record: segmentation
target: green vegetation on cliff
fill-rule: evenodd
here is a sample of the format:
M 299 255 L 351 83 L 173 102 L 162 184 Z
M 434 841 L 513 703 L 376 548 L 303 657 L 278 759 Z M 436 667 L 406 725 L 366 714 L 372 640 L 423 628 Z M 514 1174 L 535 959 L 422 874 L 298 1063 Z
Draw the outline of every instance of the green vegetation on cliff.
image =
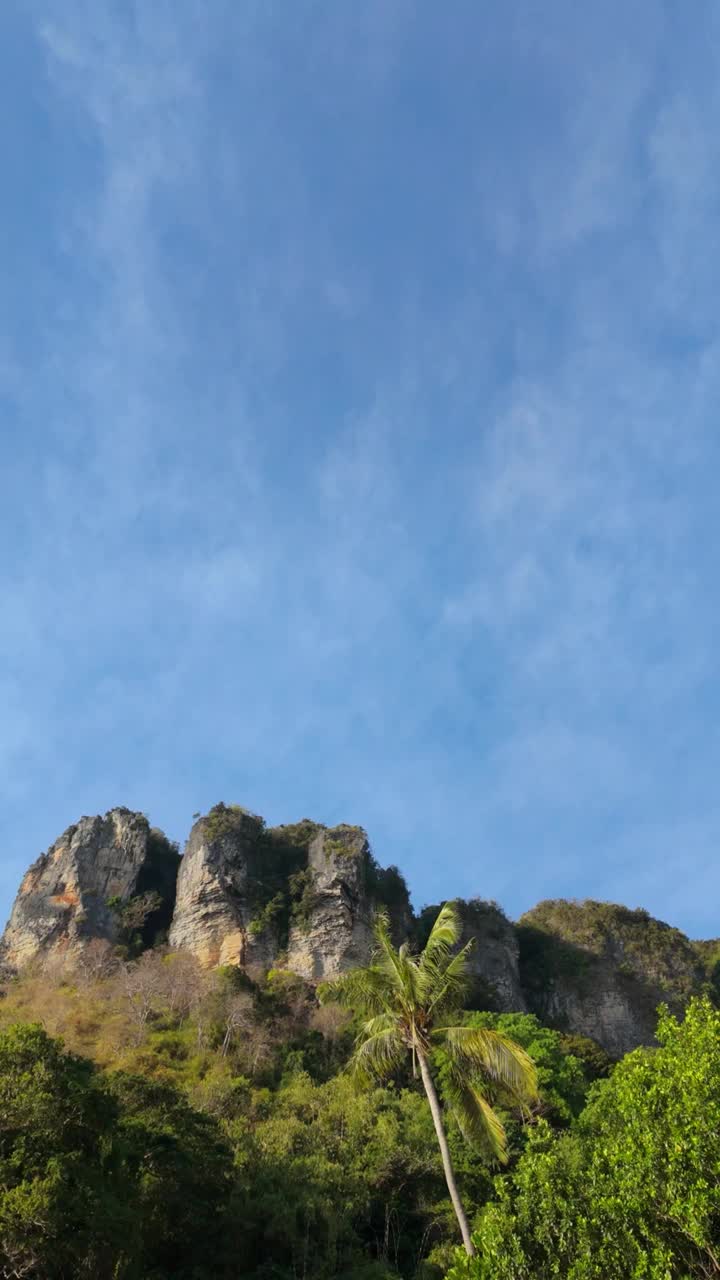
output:
M 510 1176 L 497 1180 L 494 1197 L 480 1213 L 474 1239 L 479 1256 L 470 1260 L 459 1254 L 447 1280 L 553 1280 L 557 1276 L 572 1280 L 687 1280 L 720 1275 L 720 1014 L 707 999 L 694 999 L 682 1024 L 665 1011 L 658 1027 L 659 1049 L 637 1049 L 616 1067 L 609 1079 L 594 1086 L 587 1105 L 570 1132 L 557 1135 L 544 1121 L 535 1127 L 528 1147 Z
M 675 1011 L 684 1007 L 692 995 L 700 993 L 707 981 L 706 969 L 695 945 L 680 931 L 652 917 L 647 911 L 599 901 L 545 900 L 521 917 L 516 927 L 519 944 L 521 980 L 532 1007 L 541 1016 L 551 1016 L 553 992 L 571 991 L 581 998 L 599 996 L 611 987 L 627 994 L 643 1019 L 643 1038 L 654 1027 L 656 1005 L 665 1000 Z
M 505 1173 L 466 1145 L 449 1111 L 446 1121 L 452 1163 L 480 1256 L 477 1261 L 453 1262 L 457 1233 L 429 1112 L 410 1064 L 399 1067 L 387 1084 L 360 1088 L 345 1071 L 358 1027 L 352 1012 L 331 1004 L 319 1008 L 310 986 L 279 969 L 255 985 L 236 969 L 203 972 L 191 957 L 158 949 L 126 961 L 101 946 L 89 948 L 73 974 L 55 964 L 11 982 L 0 1005 L 0 1264 L 5 1275 L 64 1280 L 87 1274 L 102 1280 L 293 1280 L 301 1274 L 308 1280 L 439 1280 L 451 1265 L 454 1278 L 596 1280 L 688 1280 L 711 1275 L 720 1243 L 720 1112 L 720 1016 L 707 1001 L 694 1003 L 684 1025 L 665 1015 L 658 1050 L 638 1050 L 613 1069 L 592 1043 L 545 1028 L 533 1015 L 466 1011 L 460 1018 L 468 1028 L 496 1030 L 523 1046 L 538 1068 L 539 1100 L 525 1113 L 490 1085 L 488 1096 L 507 1132 L 509 1162 Z
M 122 961 L 107 946 L 90 946 L 72 973 L 54 962 L 11 982 L 0 1005 L 0 1034 L 12 1048 L 0 1062 L 0 1101 L 19 1090 L 15 1112 L 0 1108 L 0 1157 L 7 1161 L 5 1218 L 0 1217 L 0 1260 L 39 1280 L 60 1280 L 88 1273 L 101 1280 L 234 1277 L 321 1280 L 400 1276 L 439 1280 L 458 1239 L 430 1114 L 409 1060 L 383 1085 L 361 1087 L 345 1073 L 357 1029 L 353 1013 L 330 1003 L 320 1008 L 311 987 L 285 970 L 271 971 L 262 983 L 251 983 L 238 969 L 203 971 L 189 955 L 159 949 Z M 474 1210 L 492 1194 L 492 1165 L 467 1145 L 450 1113 L 446 1131 L 460 1194 Z M 543 1078 L 551 1078 L 554 1063 L 566 1063 L 572 1090 L 588 1086 L 582 1067 L 562 1050 L 561 1037 L 527 1017 L 520 1030 Z M 505 1098 L 496 1101 L 508 1134 L 511 1164 L 527 1140 L 520 1110 Z M 63 1095 L 80 1118 L 86 1105 L 97 1129 L 74 1138 L 54 1100 Z M 545 1095 L 541 1086 L 538 1109 L 564 1124 L 555 1084 Z M 31 1141 L 35 1113 L 22 1090 L 51 1089 Z M 12 1050 L 19 1038 L 30 1047 L 21 1056 Z M 69 1086 L 76 1077 L 82 1105 Z
M 360 880 L 371 908 L 386 908 L 400 929 L 410 917 L 409 894 L 406 882 L 397 867 L 382 868 L 371 853 L 364 829 L 344 823 L 331 828 L 306 818 L 298 822 L 269 828 L 262 818 L 239 805 L 218 803 L 197 823 L 204 839 L 210 843 L 233 842 L 241 848 L 246 872 L 245 893 L 248 907 L 252 913 L 249 931 L 255 938 L 270 932 L 281 952 L 286 949 L 292 924 L 307 930 L 318 901 L 317 874 L 309 864 L 309 848 L 318 837 L 322 837 L 322 850 L 327 860 L 337 859 L 341 867 L 345 861 L 358 860 Z
M 377 865 L 361 828 L 303 822 L 273 829 L 238 806 L 216 806 L 193 830 L 219 847 L 194 846 L 219 873 L 217 885 L 241 906 L 244 928 L 262 940 L 262 964 L 208 970 L 189 952 L 169 950 L 165 937 L 178 863 L 177 850 L 141 816 L 120 810 L 84 823 L 82 840 L 35 865 L 41 885 L 17 916 L 14 938 L 18 956 L 48 912 L 49 937 L 0 997 L 0 1276 L 33 1280 L 166 1280 L 440 1280 L 449 1270 L 454 1280 L 694 1280 L 720 1274 L 719 1023 L 712 1001 L 718 989 L 719 943 L 695 943 L 644 913 L 601 903 L 545 902 L 514 926 L 497 905 L 477 899 L 459 906 L 462 928 L 421 959 L 438 912 L 432 907 L 413 917 L 403 876 Z M 316 988 L 288 969 L 284 943 L 305 928 L 331 958 L 334 934 L 346 917 L 366 924 L 378 904 L 388 911 L 382 939 L 393 1001 L 368 1009 L 379 996 L 372 965 L 339 985 L 349 1003 L 319 1003 Z M 519 1045 L 536 1067 L 537 1098 L 522 1098 L 503 1071 L 498 1046 Z M 457 1254 L 458 1228 L 446 1183 L 448 1170 L 478 1255 L 467 1262 Z M 141 858 L 150 836 L 142 878 L 114 881 L 127 839 Z M 619 1059 L 628 1044 L 652 1043 L 661 1000 L 660 1048 L 638 1050 L 614 1064 L 593 1036 Z M 439 1120 L 435 1125 L 423 1093 L 424 1063 L 437 1096 Z M 455 949 L 475 937 L 471 984 Z M 203 882 L 198 883 L 197 956 L 203 956 Z M 375 1068 L 361 1081 L 349 1071 L 354 1052 Z M 324 935 L 316 926 L 329 900 L 336 910 Z M 474 1109 L 461 1106 L 464 1083 L 476 1091 Z M 484 1152 L 462 1137 L 478 1135 L 485 1122 Z M 93 880 L 100 847 L 103 892 Z M 65 891 L 78 877 L 84 896 Z

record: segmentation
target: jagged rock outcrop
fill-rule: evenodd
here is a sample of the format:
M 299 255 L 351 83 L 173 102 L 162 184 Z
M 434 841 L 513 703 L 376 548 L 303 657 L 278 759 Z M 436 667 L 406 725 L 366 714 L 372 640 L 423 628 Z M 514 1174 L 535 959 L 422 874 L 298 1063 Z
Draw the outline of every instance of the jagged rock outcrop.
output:
M 134 955 L 169 934 L 170 946 L 193 953 L 205 966 L 236 965 L 257 976 L 271 968 L 285 968 L 314 983 L 369 961 L 372 951 L 372 917 L 378 906 L 388 911 L 394 940 L 422 948 L 438 911 L 435 905 L 413 915 L 405 882 L 397 868 L 378 866 L 363 828 L 343 824 L 332 828 L 308 820 L 274 828 L 242 807 L 219 804 L 193 825 L 183 857 L 143 815 L 120 808 L 72 825 L 26 873 L 0 945 L 0 973 L 12 973 L 37 960 L 60 958 L 73 963 L 95 939 Z M 663 1001 L 677 1012 L 703 987 L 720 994 L 720 942 L 691 943 L 682 933 L 638 910 L 597 902 L 548 901 L 539 904 L 514 926 L 495 903 L 475 899 L 460 903 L 464 941 L 475 938 L 473 1006 L 505 1012 L 532 1010 L 543 1022 L 596 1041 L 613 1058 L 653 1040 L 657 1006 Z
M 372 950 L 372 907 L 367 880 L 370 853 L 366 834 L 361 828 L 342 825 L 332 829 L 320 829 L 309 844 L 303 896 L 295 908 L 290 925 L 287 964 L 289 969 L 312 981 L 327 979 L 355 966 L 367 964 Z
M 329 829 L 310 820 L 268 829 L 262 819 L 237 806 L 218 805 L 193 826 L 182 861 L 170 945 L 191 951 L 206 965 L 235 964 L 253 971 L 280 965 L 316 982 L 353 965 L 367 963 L 371 949 L 371 918 L 375 904 L 388 907 L 396 931 L 405 932 L 411 915 L 406 884 L 395 868 L 380 869 L 370 852 L 366 834 L 361 828 L 344 825 Z
M 463 926 L 462 943 L 475 939 L 471 962 L 478 986 L 478 994 L 486 1007 L 502 1012 L 525 1012 L 527 1007 L 520 980 L 519 963 L 519 945 L 515 927 L 496 903 L 479 899 L 459 902 Z
M 582 902 L 559 900 L 543 902 L 523 916 L 518 925 L 522 983 L 530 1009 L 545 1023 L 595 1039 L 612 1057 L 619 1057 L 639 1045 L 653 1043 L 658 1006 L 662 1001 L 679 1013 L 692 995 L 701 991 L 707 977 L 699 954 L 684 934 L 642 911 L 590 900 Z
M 461 947 L 473 940 L 470 964 L 474 980 L 472 999 L 476 1007 L 501 1012 L 526 1012 L 527 1006 L 520 979 L 518 938 L 513 924 L 495 902 L 477 898 L 470 900 L 456 900 L 462 922 Z M 413 942 L 416 948 L 422 949 L 442 904 L 434 904 L 424 908 L 412 927 Z
M 162 833 L 150 827 L 146 816 L 118 807 L 101 816 L 83 817 L 73 825 L 31 866 L 23 879 L 0 945 L 0 959 L 7 970 L 20 970 L 37 958 L 66 957 L 70 963 L 92 939 L 102 939 L 110 943 L 121 942 L 128 927 L 130 905 L 133 909 L 133 925 L 149 945 L 161 930 L 168 928 L 174 904 L 179 854 Z
M 190 951 L 206 966 L 227 965 L 267 968 L 273 964 L 280 946 L 277 924 L 268 908 L 281 888 L 277 884 L 277 869 L 265 854 L 273 852 L 262 819 L 238 806 L 218 805 L 194 824 L 185 848 L 178 879 L 176 907 L 170 934 L 170 946 Z M 289 860 L 284 880 L 298 868 Z

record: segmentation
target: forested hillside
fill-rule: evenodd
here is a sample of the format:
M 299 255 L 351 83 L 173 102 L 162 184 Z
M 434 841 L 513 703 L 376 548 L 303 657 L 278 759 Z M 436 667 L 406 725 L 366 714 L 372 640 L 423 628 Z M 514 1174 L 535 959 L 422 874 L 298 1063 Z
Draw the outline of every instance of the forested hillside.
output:
M 716 944 L 696 944 L 645 913 L 598 903 L 544 903 L 514 927 L 493 903 L 460 903 L 452 910 L 457 929 L 427 963 L 431 986 L 415 991 L 414 965 L 432 940 L 438 907 L 413 915 L 401 873 L 378 866 L 360 829 L 305 823 L 268 832 L 254 816 L 221 806 L 195 826 L 184 860 L 141 816 L 122 811 L 76 824 L 28 872 L 6 933 L 6 973 L 0 1005 L 0 1275 L 55 1280 L 85 1275 L 104 1280 L 241 1280 L 417 1280 L 525 1280 L 529 1278 L 678 1280 L 720 1274 L 720 1017 L 714 1004 Z M 452 1166 L 476 1256 L 463 1252 L 413 1038 L 397 1043 L 369 970 L 382 920 L 388 964 L 400 974 L 399 1027 L 411 1005 L 440 1103 Z M 481 1111 L 463 1116 L 454 1052 L 465 1041 L 482 1050 L 472 1082 Z M 507 1057 L 492 1057 L 494 1044 L 526 1052 L 537 1073 L 537 1090 L 515 1091 Z M 658 1043 L 622 1054 L 621 1040 L 641 1026 L 651 1040 L 660 988 L 675 1010 L 661 1013 Z M 369 1038 L 376 1071 L 350 1070 L 355 1049 Z M 458 979 L 449 1004 L 443 966 Z M 449 1007 L 450 1038 L 434 1011 Z
M 381 866 L 362 827 L 342 823 L 331 828 L 307 819 L 274 828 L 242 806 L 219 804 L 195 818 L 182 854 L 144 815 L 120 808 L 75 822 L 28 868 L 0 944 L 0 968 L 19 973 L 34 962 L 83 963 L 87 948 L 99 944 L 138 952 L 163 942 L 196 958 L 202 967 L 238 966 L 257 979 L 272 969 L 285 970 L 315 984 L 368 961 L 372 944 L 372 920 L 377 909 L 388 911 L 394 937 L 422 947 L 440 904 L 413 911 L 407 884 L 397 866 Z M 717 958 L 717 942 L 693 944 L 679 931 L 639 910 L 594 901 L 543 901 L 514 925 L 497 904 L 477 898 L 460 904 L 464 940 L 476 939 L 472 960 L 475 1005 L 501 1012 L 532 1012 L 549 1025 L 596 1039 L 613 1058 L 653 1039 L 657 1005 L 664 1001 L 677 1013 L 712 980 Z M 485 872 L 481 855 L 465 855 L 480 889 Z
M 720 1153 L 720 1018 L 708 1002 L 696 1004 L 683 1027 L 666 1017 L 660 1050 L 637 1050 L 614 1068 L 596 1044 L 543 1027 L 532 1014 L 466 1013 L 468 1023 L 500 1029 L 526 1048 L 537 1064 L 540 1084 L 538 1103 L 527 1113 L 499 1108 L 509 1133 L 510 1162 L 505 1170 L 471 1148 L 449 1118 L 449 1144 L 480 1256 L 463 1262 L 428 1108 L 411 1070 L 402 1067 L 385 1087 L 361 1087 L 344 1072 L 356 1029 L 352 1016 L 333 1004 L 320 1007 L 305 982 L 278 971 L 254 985 L 236 968 L 205 972 L 189 957 L 160 950 L 130 962 L 92 955 L 76 975 L 42 972 L 12 983 L 0 1008 L 0 1253 L 4 1276 L 190 1278 L 221 1277 L 406 1278 L 475 1277 L 697 1277 L 717 1274 Z

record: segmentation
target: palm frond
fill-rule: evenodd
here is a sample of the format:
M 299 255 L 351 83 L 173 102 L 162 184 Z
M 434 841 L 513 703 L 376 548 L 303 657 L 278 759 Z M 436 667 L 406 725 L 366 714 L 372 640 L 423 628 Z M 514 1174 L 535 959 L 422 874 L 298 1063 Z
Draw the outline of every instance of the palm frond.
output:
M 453 1112 L 465 1140 L 472 1146 L 490 1158 L 504 1164 L 508 1160 L 506 1134 L 500 1118 L 476 1085 L 458 1083 L 454 1088 L 451 1084 L 446 1090 Z
M 395 993 L 385 971 L 376 965 L 371 965 L 365 968 L 352 970 L 340 975 L 336 978 L 322 983 L 318 988 L 318 997 L 322 1005 L 331 1002 L 337 1003 L 356 1012 L 362 1012 L 371 1015 L 380 1014 L 392 1005 Z
M 406 1053 L 406 1049 L 397 1030 L 391 1025 L 379 1029 L 371 1034 L 367 1034 L 367 1026 L 364 1030 L 362 1041 L 358 1044 L 350 1062 L 350 1069 L 353 1075 L 364 1083 L 385 1079 L 399 1067 Z M 376 1019 L 378 1023 L 383 1019 Z
M 420 958 L 420 967 L 439 964 L 459 941 L 462 928 L 457 905 L 452 902 L 447 902 L 441 909 L 432 928 Z
M 397 1019 L 392 1013 L 384 1012 L 380 1014 L 372 1017 L 363 1023 L 356 1038 L 356 1046 L 359 1046 L 364 1039 L 372 1037 L 383 1032 L 397 1029 Z
M 457 1026 L 434 1028 L 433 1038 L 444 1043 L 449 1059 L 455 1068 L 462 1072 L 485 1075 L 505 1088 L 519 1101 L 529 1101 L 537 1097 L 537 1074 L 535 1065 L 527 1053 L 512 1040 L 499 1032 L 484 1028 Z
M 394 987 L 398 1003 L 407 1013 L 416 1005 L 419 997 L 417 973 L 418 969 L 417 962 L 406 942 L 397 950 L 392 941 L 387 913 L 381 911 L 376 914 L 374 925 L 374 934 L 376 942 L 374 957 L 374 967 L 385 975 L 389 983 Z
M 453 956 L 449 955 L 439 961 L 428 961 L 422 971 L 424 993 L 428 1011 L 436 1017 L 457 1009 L 461 1006 L 467 994 L 471 976 L 470 957 L 475 945 L 475 939 L 471 939 Z

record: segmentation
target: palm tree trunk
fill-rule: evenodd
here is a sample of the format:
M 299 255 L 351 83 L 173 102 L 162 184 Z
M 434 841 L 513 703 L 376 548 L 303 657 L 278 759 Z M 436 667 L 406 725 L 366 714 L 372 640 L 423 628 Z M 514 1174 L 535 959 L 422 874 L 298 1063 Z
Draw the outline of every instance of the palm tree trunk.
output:
M 424 1052 L 418 1047 L 416 1051 L 423 1083 L 430 1108 L 441 1153 L 446 1182 L 459 1225 L 465 1249 L 468 1255 L 475 1256 L 477 1252 L 472 1242 L 469 1225 L 458 1191 L 448 1144 L 443 1125 L 440 1105 L 432 1076 Z

